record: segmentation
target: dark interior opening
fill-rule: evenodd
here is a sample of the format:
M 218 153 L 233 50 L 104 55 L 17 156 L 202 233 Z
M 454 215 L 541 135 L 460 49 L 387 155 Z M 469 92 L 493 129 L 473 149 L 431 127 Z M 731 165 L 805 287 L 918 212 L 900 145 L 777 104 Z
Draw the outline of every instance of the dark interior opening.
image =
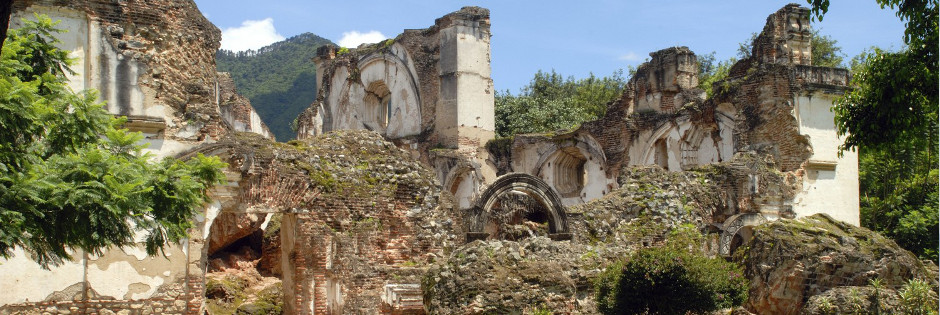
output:
M 548 222 L 548 215 L 541 206 L 529 210 L 525 215 L 525 220 L 537 223 L 543 224 Z
M 222 267 L 229 266 L 228 262 L 236 260 L 254 260 L 261 257 L 264 234 L 264 230 L 258 229 L 251 234 L 241 238 L 223 248 L 211 253 L 207 253 L 210 261 L 217 259 L 221 260 L 225 264 L 215 263 L 210 263 L 208 267 L 208 272 L 220 271 Z

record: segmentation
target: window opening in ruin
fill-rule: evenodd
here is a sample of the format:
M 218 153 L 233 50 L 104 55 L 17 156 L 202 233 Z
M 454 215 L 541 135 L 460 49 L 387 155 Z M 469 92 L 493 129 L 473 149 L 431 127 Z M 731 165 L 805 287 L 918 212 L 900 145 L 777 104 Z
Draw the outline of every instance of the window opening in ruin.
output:
M 688 129 L 680 142 L 681 160 L 681 166 L 683 170 L 687 170 L 699 165 L 700 163 L 700 156 L 699 151 L 703 141 L 709 136 L 717 132 L 716 128 L 712 126 L 694 125 L 692 128 Z M 718 158 L 720 162 L 720 156 Z
M 685 170 L 689 169 L 698 165 L 698 153 L 701 139 L 688 139 L 684 140 L 680 143 L 680 147 L 682 156 L 682 168 Z
M 569 147 L 559 151 L 554 159 L 553 178 L 555 189 L 564 197 L 578 197 L 585 184 L 585 167 L 586 159 L 577 148 Z
M 383 127 L 387 127 L 389 121 L 390 121 L 392 113 L 392 101 L 390 95 L 389 95 L 384 103 L 385 103 L 385 112 L 386 114 L 384 118 L 384 122 L 382 122 Z
M 655 150 L 654 163 L 659 166 L 668 171 L 669 170 L 668 159 L 668 155 L 666 139 L 660 139 L 655 142 L 654 146 Z
M 390 91 L 387 86 L 383 81 L 373 81 L 367 85 L 365 92 L 363 122 L 367 128 L 381 130 L 387 127 L 392 114 L 392 99 Z
M 456 195 L 461 183 L 464 181 L 465 177 L 464 175 L 459 175 L 461 176 L 456 177 L 453 182 L 449 190 L 452 194 Z

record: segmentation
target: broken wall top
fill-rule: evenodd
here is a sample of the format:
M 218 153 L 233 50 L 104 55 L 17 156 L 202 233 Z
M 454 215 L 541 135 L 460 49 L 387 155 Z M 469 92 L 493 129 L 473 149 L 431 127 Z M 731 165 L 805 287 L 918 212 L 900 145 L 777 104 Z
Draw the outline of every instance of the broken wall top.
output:
M 628 113 L 640 111 L 673 112 L 694 98 L 700 98 L 701 90 L 697 90 L 698 82 L 698 63 L 695 54 L 685 46 L 664 49 L 650 53 L 651 59 L 638 67 L 635 74 L 628 82 L 625 89 L 623 98 L 626 102 Z
M 807 65 L 812 65 L 811 39 L 812 35 L 809 17 L 810 10 L 799 5 L 790 3 L 768 17 L 765 27 L 752 44 L 752 55 L 763 63 Z
M 157 130 L 165 133 L 165 137 L 183 140 L 202 140 L 207 137 L 216 138 L 228 132 L 220 114 L 213 92 L 216 82 L 215 52 L 220 48 L 221 31 L 201 14 L 193 0 L 156 1 L 134 0 L 121 1 L 99 0 L 77 1 L 45 0 L 14 0 L 13 12 L 44 12 L 68 14 L 83 14 L 89 26 L 84 45 L 84 61 L 91 71 L 84 74 L 91 84 L 84 87 L 101 89 L 102 100 L 108 101 L 108 110 L 115 114 L 129 116 L 129 121 L 159 119 L 164 121 Z

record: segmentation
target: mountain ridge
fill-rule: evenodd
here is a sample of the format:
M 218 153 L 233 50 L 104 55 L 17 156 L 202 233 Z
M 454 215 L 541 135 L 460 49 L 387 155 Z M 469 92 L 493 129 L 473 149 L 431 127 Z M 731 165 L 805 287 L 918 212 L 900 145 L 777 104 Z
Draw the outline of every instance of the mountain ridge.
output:
M 306 32 L 255 50 L 235 52 L 224 50 L 217 51 L 216 56 L 217 71 L 230 73 L 239 93 L 249 99 L 263 121 L 274 134 L 278 141 L 287 141 L 296 137 L 290 126 L 292 121 L 316 99 L 316 67 L 312 60 L 318 47 L 333 42 L 309 32 Z

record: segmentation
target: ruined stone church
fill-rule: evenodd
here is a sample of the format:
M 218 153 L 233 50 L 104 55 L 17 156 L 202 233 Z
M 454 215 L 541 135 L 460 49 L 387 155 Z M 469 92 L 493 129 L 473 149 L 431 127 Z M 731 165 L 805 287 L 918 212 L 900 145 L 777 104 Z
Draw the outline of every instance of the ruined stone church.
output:
M 262 254 L 256 267 L 283 280 L 283 311 L 292 314 L 333 314 L 350 313 L 421 314 L 437 303 L 421 292 L 429 267 L 446 261 L 455 250 L 477 240 L 545 237 L 555 242 L 586 243 L 589 235 L 597 235 L 597 216 L 584 209 L 634 187 L 632 168 L 652 168 L 682 176 L 694 170 L 712 170 L 714 174 L 700 183 L 714 188 L 707 212 L 675 213 L 676 217 L 693 216 L 714 254 L 727 256 L 750 237 L 751 227 L 765 222 L 822 213 L 854 225 L 859 225 L 857 153 L 836 154 L 839 143 L 830 106 L 847 88 L 849 71 L 812 65 L 808 9 L 789 4 L 771 15 L 753 45 L 752 57 L 736 62 L 725 81 L 716 83 L 710 98 L 699 87 L 697 55 L 686 47 L 672 47 L 653 52 L 628 83 L 620 98 L 607 105 L 606 116 L 568 130 L 495 139 L 494 90 L 490 64 L 490 11 L 469 6 L 439 18 L 428 28 L 407 30 L 391 40 L 347 50 L 332 46 L 320 47 L 310 66 L 316 67 L 318 95 L 297 120 L 298 141 L 278 144 L 246 99 L 238 94 L 229 74 L 216 72 L 215 57 L 221 34 L 189 0 L 159 1 L 140 0 L 106 1 L 15 0 L 11 26 L 37 12 L 62 21 L 61 47 L 78 60 L 68 84 L 74 90 L 97 89 L 111 114 L 128 117 L 127 129 L 143 132 L 155 156 L 186 159 L 198 153 L 218 156 L 228 163 L 226 183 L 211 190 L 212 201 L 194 218 L 196 225 L 187 241 L 166 249 L 166 256 L 147 257 L 142 247 L 113 248 L 102 255 L 75 253 L 76 260 L 44 271 L 22 251 L 0 265 L 0 314 L 68 313 L 201 314 L 206 311 L 206 272 L 226 263 L 221 254 L 251 238 Z M 573 313 L 592 313 L 582 297 L 572 295 L 558 300 Z M 706 208 L 703 202 L 699 202 L 682 209 Z M 649 246 L 656 241 L 639 240 L 636 246 Z

